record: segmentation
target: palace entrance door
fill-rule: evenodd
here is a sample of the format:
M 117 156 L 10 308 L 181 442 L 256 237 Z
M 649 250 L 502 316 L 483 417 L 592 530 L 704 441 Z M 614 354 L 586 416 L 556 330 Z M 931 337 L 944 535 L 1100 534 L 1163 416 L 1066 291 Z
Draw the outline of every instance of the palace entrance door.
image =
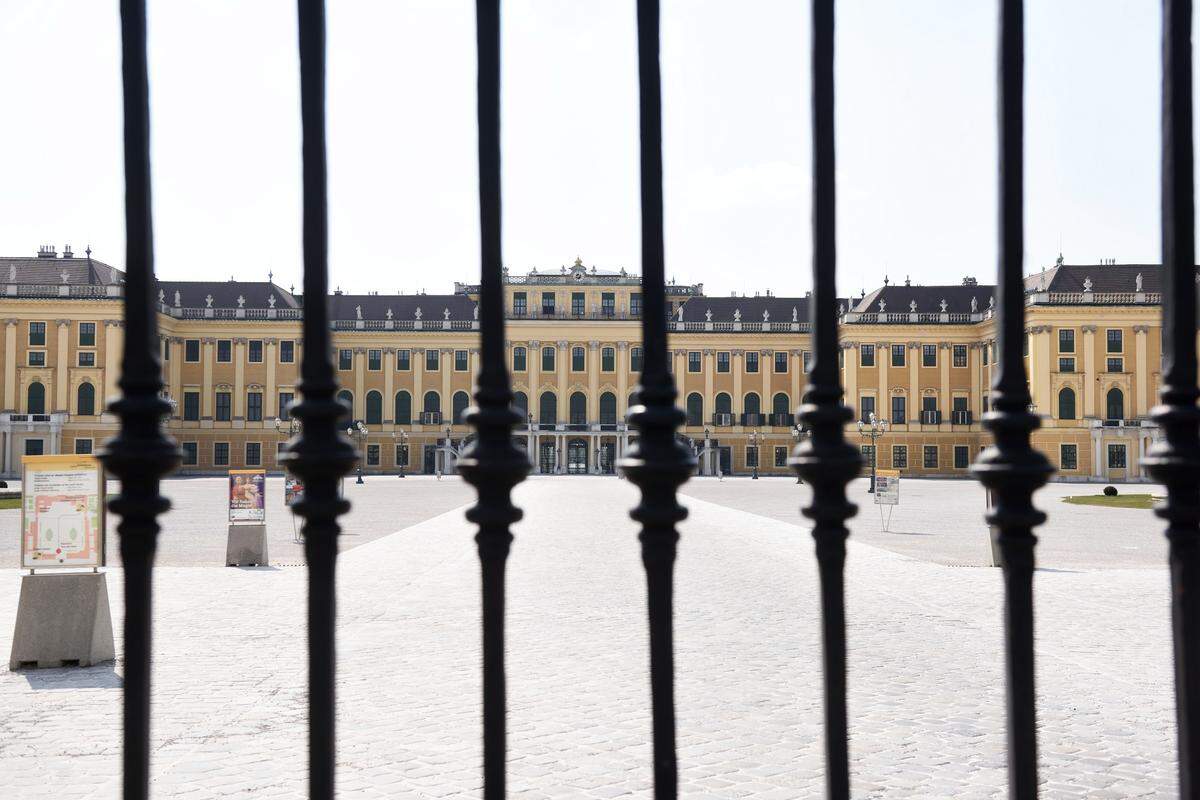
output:
M 586 474 L 588 471 L 588 450 L 587 441 L 583 439 L 572 439 L 568 442 L 567 451 L 568 458 L 567 463 L 567 470 L 569 474 Z

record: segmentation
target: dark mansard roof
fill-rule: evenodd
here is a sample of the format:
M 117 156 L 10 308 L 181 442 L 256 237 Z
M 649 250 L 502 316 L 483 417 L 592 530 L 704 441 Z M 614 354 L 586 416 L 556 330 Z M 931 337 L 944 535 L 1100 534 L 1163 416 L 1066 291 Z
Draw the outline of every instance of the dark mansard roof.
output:
M 242 308 L 264 309 L 271 308 L 270 297 L 275 297 L 274 308 L 297 308 L 301 305 L 298 298 L 289 291 L 270 282 L 260 281 L 157 281 L 163 304 L 175 307 L 175 293 L 179 293 L 179 306 L 187 308 L 209 308 L 208 297 L 212 298 L 211 308 Z
M 707 322 L 707 312 L 711 310 L 713 322 L 734 322 L 736 311 L 740 311 L 740 322 L 764 322 L 763 311 L 769 312 L 769 322 L 792 322 L 794 309 L 797 322 L 809 322 L 809 297 L 743 296 L 733 297 L 714 297 L 700 296 L 688 299 L 683 305 L 683 322 Z
M 942 313 L 941 301 L 946 301 L 945 313 L 972 313 L 971 302 L 973 298 L 976 302 L 975 312 L 983 312 L 989 307 L 989 303 L 995 292 L 995 285 L 886 285 L 858 299 L 850 310 L 861 313 L 910 313 L 914 310 L 911 303 L 916 302 L 915 312 L 920 313 Z
M 420 308 L 422 321 L 440 321 L 445 319 L 445 311 L 450 310 L 449 320 L 474 320 L 476 303 L 469 297 L 461 294 L 437 295 L 433 294 L 391 295 L 369 294 L 365 295 L 336 293 L 330 297 L 330 314 L 332 319 L 351 320 L 359 318 L 358 311 L 361 307 L 361 318 L 365 320 L 386 320 L 388 310 L 392 310 L 392 320 L 416 320 L 416 312 Z
M 1136 264 L 1074 265 L 1057 264 L 1051 268 L 1025 277 L 1025 287 L 1028 292 L 1076 293 L 1085 291 L 1085 285 L 1090 279 L 1090 291 L 1098 293 L 1132 293 L 1137 291 L 1137 276 L 1142 275 L 1141 292 L 1162 292 L 1162 271 L 1160 265 Z
M 64 285 L 63 274 L 67 274 L 65 285 L 100 285 L 119 284 L 124 282 L 124 272 L 92 258 L 38 257 L 30 257 L 0 257 L 0 283 L 44 285 Z

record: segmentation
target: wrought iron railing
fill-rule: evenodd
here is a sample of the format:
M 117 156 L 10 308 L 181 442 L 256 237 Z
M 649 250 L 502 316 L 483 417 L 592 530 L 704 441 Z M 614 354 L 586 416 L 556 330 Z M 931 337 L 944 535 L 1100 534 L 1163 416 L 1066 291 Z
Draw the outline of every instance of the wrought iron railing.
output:
M 122 425 L 101 456 L 122 487 L 110 506 L 117 514 L 124 571 L 123 794 L 127 800 L 147 798 L 150 780 L 151 581 L 159 518 L 168 508 L 159 480 L 178 463 L 179 453 L 163 432 L 164 402 L 156 323 L 151 212 L 147 50 L 144 0 L 121 0 L 126 218 L 125 326 L 120 398 L 111 407 Z M 1032 494 L 1050 475 L 1050 467 L 1030 443 L 1039 419 L 1030 411 L 1023 356 L 1023 20 L 1021 0 L 1000 0 L 1000 271 L 997 293 L 999 351 L 985 424 L 996 440 L 973 469 L 996 499 L 987 519 L 994 529 L 1004 574 L 1009 796 L 1022 800 L 1038 795 L 1032 584 L 1036 526 L 1046 518 L 1032 505 Z M 1163 1 L 1163 133 L 1164 389 L 1153 417 L 1165 433 L 1145 462 L 1169 494 L 1158 513 L 1169 521 L 1181 797 L 1200 797 L 1200 465 L 1193 215 L 1191 0 Z M 834 0 L 812 0 L 813 243 L 811 320 L 813 359 L 799 417 L 807 431 L 790 462 L 811 487 L 811 502 L 802 510 L 811 520 L 820 581 L 826 795 L 837 800 L 850 797 L 844 587 L 846 521 L 857 512 L 845 493 L 862 460 L 842 431 L 853 415 L 842 403 L 837 333 L 834 112 Z M 673 568 L 683 510 L 675 496 L 696 462 L 676 433 L 684 419 L 668 364 L 666 312 L 664 271 L 658 1 L 638 0 L 644 370 L 629 417 L 636 434 L 621 469 L 642 491 L 636 510 L 648 587 L 654 797 L 659 800 L 677 797 L 672 610 Z M 469 421 L 479 434 L 458 468 L 478 490 L 478 502 L 467 514 L 476 525 L 482 582 L 483 798 L 505 797 L 504 573 L 513 523 L 521 518 L 510 493 L 530 467 L 511 435 L 519 420 L 506 367 L 500 236 L 499 0 L 477 0 L 481 370 Z M 305 482 L 305 498 L 293 507 L 302 516 L 310 582 L 308 596 L 309 796 L 321 800 L 335 796 L 335 570 L 339 516 L 349 508 L 336 487 L 357 456 L 337 424 L 343 412 L 330 350 L 331 326 L 326 303 L 309 302 L 303 310 L 302 400 L 291 412 L 304 423 L 280 459 Z M 304 297 L 328 295 L 325 147 L 325 38 L 323 0 L 298 0 L 302 127 Z M 732 424 L 732 414 L 717 413 L 714 424 Z

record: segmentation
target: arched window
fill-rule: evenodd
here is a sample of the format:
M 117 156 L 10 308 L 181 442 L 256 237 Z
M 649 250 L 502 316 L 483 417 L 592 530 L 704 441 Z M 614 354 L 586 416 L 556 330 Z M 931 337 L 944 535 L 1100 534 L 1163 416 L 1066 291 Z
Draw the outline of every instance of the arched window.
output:
M 603 425 L 615 425 L 617 422 L 617 400 L 614 394 L 610 392 L 604 392 L 599 399 L 599 407 L 600 423 Z
M 542 425 L 553 425 L 557 423 L 557 400 L 556 396 L 553 392 L 547 391 L 542 394 L 539 399 L 539 414 L 538 423 Z
M 513 408 L 520 414 L 522 422 L 526 421 L 528 414 L 528 398 L 526 393 L 518 391 L 514 393 Z
M 569 420 L 572 425 L 579 425 L 586 424 L 587 420 L 587 405 L 586 396 L 581 392 L 574 392 L 569 399 Z
M 773 398 L 772 409 L 772 414 L 787 414 L 791 413 L 789 396 L 785 393 L 780 392 L 775 394 Z
M 412 399 L 410 394 L 406 391 L 402 390 L 395 395 L 394 404 L 394 420 L 396 424 L 411 424 L 412 412 Z
M 434 391 L 429 391 L 425 393 L 423 400 L 423 412 L 440 412 L 441 408 L 440 403 L 440 396 L 438 392 Z
M 715 399 L 715 413 L 722 414 L 728 414 L 732 413 L 731 398 L 729 394 L 723 392 L 718 394 Z
M 1066 420 L 1074 420 L 1076 412 L 1075 408 L 1076 404 L 1076 396 L 1074 390 L 1069 387 L 1065 387 L 1059 391 L 1058 400 L 1058 418 Z
M 464 413 L 469 405 L 469 396 L 466 392 L 460 391 L 454 394 L 452 398 L 452 420 L 454 424 L 461 424 L 464 422 L 463 417 Z
M 758 414 L 761 412 L 760 399 L 758 393 L 750 392 L 745 396 L 743 409 L 745 414 Z
M 88 382 L 84 382 L 79 385 L 77 392 L 77 414 L 83 416 L 91 416 L 95 414 L 95 390 L 92 384 Z
M 689 426 L 699 426 L 703 425 L 703 397 L 698 393 L 692 393 L 687 396 L 686 403 L 686 424 Z
M 1111 420 L 1124 420 L 1124 411 L 1123 392 L 1118 388 L 1113 387 L 1107 394 L 1106 399 L 1106 419 Z
M 365 401 L 365 422 L 368 424 L 382 424 L 382 396 L 380 392 L 372 390 L 367 393 Z
M 353 395 L 351 391 L 347 390 L 340 390 L 337 395 L 337 400 L 342 403 L 345 408 L 344 412 L 339 418 L 339 423 L 352 419 L 353 409 Z

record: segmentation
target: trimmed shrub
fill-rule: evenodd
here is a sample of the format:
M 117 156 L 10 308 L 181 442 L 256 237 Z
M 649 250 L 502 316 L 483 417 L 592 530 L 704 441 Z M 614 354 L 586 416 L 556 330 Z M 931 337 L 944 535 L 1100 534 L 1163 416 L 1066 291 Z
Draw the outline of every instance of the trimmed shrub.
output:
M 1103 494 L 1110 497 L 1117 496 L 1119 491 L 1113 485 L 1107 485 L 1103 490 Z

